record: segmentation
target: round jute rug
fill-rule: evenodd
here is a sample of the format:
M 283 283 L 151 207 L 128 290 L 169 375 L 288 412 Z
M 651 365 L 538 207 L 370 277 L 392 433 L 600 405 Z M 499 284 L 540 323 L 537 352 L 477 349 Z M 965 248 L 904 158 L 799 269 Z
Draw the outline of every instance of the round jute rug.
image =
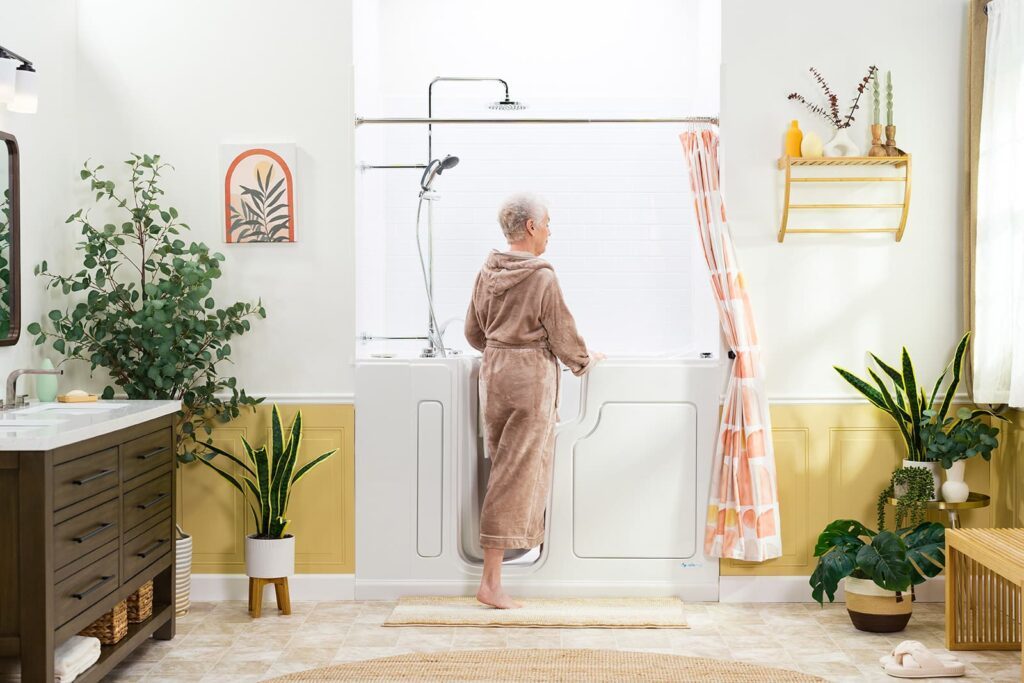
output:
M 441 681 L 462 683 L 491 681 L 579 681 L 617 683 L 625 681 L 725 681 L 742 683 L 807 682 L 825 680 L 808 674 L 731 661 L 646 652 L 585 649 L 490 649 L 408 654 L 341 664 L 287 675 L 272 680 L 276 682 L 307 681 Z

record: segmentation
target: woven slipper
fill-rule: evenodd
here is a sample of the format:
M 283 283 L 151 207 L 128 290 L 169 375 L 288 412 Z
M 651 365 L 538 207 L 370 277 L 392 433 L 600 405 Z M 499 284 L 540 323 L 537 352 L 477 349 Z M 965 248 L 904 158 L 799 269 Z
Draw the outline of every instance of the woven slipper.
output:
M 890 676 L 900 678 L 923 678 L 956 677 L 963 676 L 966 668 L 952 655 L 947 654 L 937 655 L 931 652 L 918 641 L 904 641 L 895 648 L 890 661 L 883 663 L 884 670 Z
M 921 645 L 919 641 L 909 640 L 905 640 L 898 645 L 888 654 L 882 656 L 879 660 L 880 666 L 884 669 L 887 664 L 893 663 L 897 663 L 895 655 L 896 650 L 900 648 L 905 649 L 914 644 Z M 932 653 L 940 659 L 951 664 L 955 664 L 959 662 L 956 656 L 951 653 Z

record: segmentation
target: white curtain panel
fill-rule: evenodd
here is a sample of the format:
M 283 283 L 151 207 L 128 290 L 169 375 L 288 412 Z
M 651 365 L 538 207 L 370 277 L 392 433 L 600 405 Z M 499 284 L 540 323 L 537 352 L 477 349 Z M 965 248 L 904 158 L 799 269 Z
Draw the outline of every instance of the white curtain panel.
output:
M 975 284 L 975 325 L 973 349 L 974 377 L 974 400 L 979 403 L 1007 403 L 1015 407 L 1024 407 L 1024 0 L 993 0 L 989 5 L 978 172 L 978 203 Z

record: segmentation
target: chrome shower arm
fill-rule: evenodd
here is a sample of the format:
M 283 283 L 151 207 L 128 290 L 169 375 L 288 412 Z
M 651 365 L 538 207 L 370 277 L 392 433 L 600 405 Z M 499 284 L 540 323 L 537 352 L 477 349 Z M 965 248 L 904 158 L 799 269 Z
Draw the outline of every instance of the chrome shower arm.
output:
M 498 82 L 503 85 L 505 92 L 505 99 L 508 100 L 509 92 L 509 88 L 507 82 L 503 79 L 495 77 L 442 77 L 438 76 L 431 81 L 428 87 L 428 119 L 432 118 L 432 97 L 434 85 L 439 82 Z M 428 123 L 428 147 L 427 164 L 433 159 L 432 150 L 432 125 Z

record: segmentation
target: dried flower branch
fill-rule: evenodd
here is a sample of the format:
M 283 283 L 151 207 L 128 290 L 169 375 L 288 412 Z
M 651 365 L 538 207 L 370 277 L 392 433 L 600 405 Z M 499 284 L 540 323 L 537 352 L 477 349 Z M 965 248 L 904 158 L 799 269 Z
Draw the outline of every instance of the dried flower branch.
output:
M 797 101 L 803 104 L 813 113 L 821 116 L 833 126 L 838 129 L 850 127 L 854 119 L 855 112 L 859 107 L 859 99 L 869 81 L 876 71 L 876 67 L 871 65 L 867 75 L 858 83 L 857 94 L 845 119 L 841 118 L 838 105 L 838 97 L 832 90 L 823 76 L 815 67 L 808 68 L 822 89 L 828 102 L 828 109 L 808 102 L 803 96 L 795 92 L 789 94 L 788 99 Z

